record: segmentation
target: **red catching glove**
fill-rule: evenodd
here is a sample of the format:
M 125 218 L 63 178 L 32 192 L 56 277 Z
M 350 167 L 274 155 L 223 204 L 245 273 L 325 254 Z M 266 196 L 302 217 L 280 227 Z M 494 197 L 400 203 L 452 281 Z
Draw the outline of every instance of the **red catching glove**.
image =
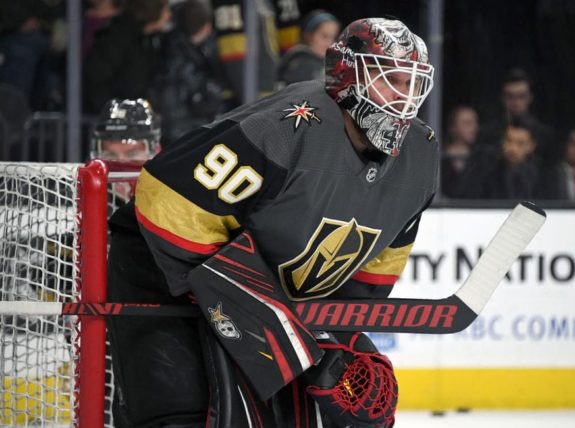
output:
M 386 356 L 380 354 L 367 336 L 361 333 L 338 333 L 336 338 L 332 333 L 327 341 L 319 340 L 320 347 L 327 352 L 319 365 L 309 370 L 305 376 L 309 384 L 307 391 L 317 402 L 322 410 L 328 414 L 334 423 L 340 426 L 392 428 L 394 424 L 398 395 L 398 387 L 391 362 Z

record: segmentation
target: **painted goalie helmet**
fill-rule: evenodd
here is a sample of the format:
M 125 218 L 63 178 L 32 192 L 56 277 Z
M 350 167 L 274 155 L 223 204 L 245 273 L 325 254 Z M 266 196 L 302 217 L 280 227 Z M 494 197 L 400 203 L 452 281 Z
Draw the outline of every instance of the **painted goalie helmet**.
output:
M 412 32 L 401 21 L 383 18 L 368 18 L 355 21 L 346 27 L 336 41 L 326 52 L 325 65 L 326 78 L 325 83 L 328 94 L 342 107 L 348 112 L 376 149 L 391 156 L 397 156 L 410 124 L 410 120 L 416 116 L 419 108 L 432 89 L 434 68 L 429 64 L 427 48 L 423 40 Z

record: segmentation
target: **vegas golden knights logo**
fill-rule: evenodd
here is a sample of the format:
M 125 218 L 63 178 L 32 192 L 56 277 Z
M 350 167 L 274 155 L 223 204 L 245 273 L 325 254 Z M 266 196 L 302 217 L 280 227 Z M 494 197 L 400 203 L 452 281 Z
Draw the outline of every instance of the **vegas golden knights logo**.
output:
M 283 286 L 289 297 L 294 300 L 303 300 L 325 296 L 331 293 L 341 286 L 362 263 L 373 247 L 381 231 L 358 225 L 355 219 L 345 222 L 323 218 L 321 223 L 316 230 L 308 243 L 304 252 L 293 259 L 279 266 L 279 275 Z

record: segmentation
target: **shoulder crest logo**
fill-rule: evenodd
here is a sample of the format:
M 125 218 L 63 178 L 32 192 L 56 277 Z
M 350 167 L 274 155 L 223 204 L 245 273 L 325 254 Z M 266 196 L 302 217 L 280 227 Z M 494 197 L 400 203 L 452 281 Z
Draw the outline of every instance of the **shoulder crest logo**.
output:
M 223 313 L 222 307 L 222 303 L 218 302 L 216 308 L 207 307 L 211 317 L 211 322 L 214 324 L 217 331 L 223 338 L 230 339 L 241 339 L 241 332 L 237 328 L 231 317 Z
M 304 100 L 299 104 L 292 104 L 292 107 L 282 110 L 285 112 L 289 112 L 281 119 L 295 118 L 294 126 L 294 130 L 297 130 L 303 119 L 310 127 L 313 119 L 314 120 L 319 123 L 321 123 L 321 119 L 317 115 L 315 111 L 317 108 L 312 107 L 307 103 L 309 102 Z
M 377 176 L 377 169 L 372 167 L 372 168 L 369 169 L 366 175 L 366 178 L 367 182 L 372 183 L 374 182 Z

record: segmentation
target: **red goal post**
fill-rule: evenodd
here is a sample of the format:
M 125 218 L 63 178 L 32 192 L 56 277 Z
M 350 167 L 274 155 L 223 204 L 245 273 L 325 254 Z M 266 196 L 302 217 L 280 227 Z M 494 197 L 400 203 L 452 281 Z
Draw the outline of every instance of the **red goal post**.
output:
M 85 164 L 0 163 L 0 301 L 106 302 L 107 218 L 116 207 L 122 204 L 135 183 L 142 164 L 95 161 Z M 113 427 L 111 408 L 113 397 L 113 381 L 110 358 L 106 351 L 106 326 L 104 317 L 27 316 L 0 314 L 0 426 L 40 426 Z

